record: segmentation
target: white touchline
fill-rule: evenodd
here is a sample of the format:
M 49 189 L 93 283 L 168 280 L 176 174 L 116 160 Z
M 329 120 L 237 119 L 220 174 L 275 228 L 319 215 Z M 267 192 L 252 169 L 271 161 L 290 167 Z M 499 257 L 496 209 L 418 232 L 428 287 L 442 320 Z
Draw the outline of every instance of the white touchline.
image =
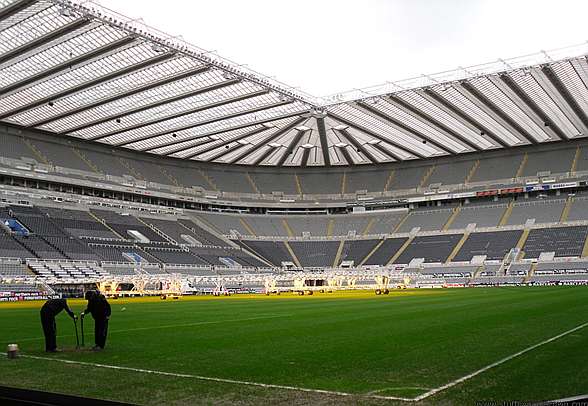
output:
M 160 326 L 142 327 L 135 328 L 129 329 L 117 330 L 109 331 L 109 334 L 118 333 L 147 330 L 158 329 L 173 328 L 188 327 L 201 325 L 216 324 L 220 324 L 232 322 L 236 322 L 258 320 L 287 317 L 292 316 L 289 314 L 284 314 L 282 315 L 271 315 L 255 317 L 235 319 L 220 320 L 196 322 L 192 323 L 169 325 Z M 19 339 L 11 341 L 11 343 L 17 343 L 27 341 L 34 341 L 43 340 L 45 337 L 37 337 L 33 338 L 27 338 Z M 75 336 L 70 334 L 68 335 L 59 335 L 55 337 L 59 338 L 71 337 Z
M 284 385 L 259 383 L 255 382 L 205 376 L 161 371 L 138 368 L 119 366 L 62 359 L 22 354 L 19 356 L 23 358 L 58 362 L 67 364 L 88 366 L 92 367 L 126 371 L 148 374 L 181 378 L 188 378 L 200 380 L 259 387 L 276 389 L 280 389 L 303 392 L 318 393 L 329 395 L 352 397 L 365 397 L 365 395 L 336 391 L 306 388 Z M 409 398 L 391 397 L 387 397 L 387 399 L 409 401 L 413 400 Z M 0 353 L 5 356 L 7 353 Z

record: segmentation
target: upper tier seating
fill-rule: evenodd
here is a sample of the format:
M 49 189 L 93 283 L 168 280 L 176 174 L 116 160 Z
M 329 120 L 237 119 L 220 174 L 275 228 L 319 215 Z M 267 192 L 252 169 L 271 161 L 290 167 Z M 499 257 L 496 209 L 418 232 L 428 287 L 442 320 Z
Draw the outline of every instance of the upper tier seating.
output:
M 576 226 L 574 227 L 563 227 L 539 229 L 531 230 L 523 248 L 525 254 L 525 258 L 538 258 L 542 252 L 555 252 L 555 257 L 570 257 L 581 256 L 588 232 L 588 226 Z
M 300 263 L 304 267 L 330 267 L 334 265 L 335 259 L 340 242 L 338 241 L 290 241 L 289 244 Z
M 122 237 L 127 240 L 132 240 L 134 239 L 129 232 L 131 230 L 137 231 L 150 241 L 163 242 L 168 241 L 163 237 L 154 232 L 151 228 L 142 223 L 134 217 L 130 215 L 122 215 L 112 211 L 106 210 L 91 209 L 91 212 L 98 218 L 102 220 Z
M 75 237 L 87 237 L 113 239 L 119 239 L 119 237 L 101 223 L 100 223 L 86 211 L 80 210 L 65 209 L 59 208 L 40 207 L 39 210 L 47 215 L 53 223 Z
M 566 202 L 564 198 L 550 198 L 548 199 L 540 199 L 518 200 L 514 205 L 511 213 L 507 221 L 507 225 L 516 225 L 525 224 L 528 219 L 535 219 L 535 223 L 555 223 L 559 222 L 564 207 Z
M 387 265 L 392 258 L 398 251 L 406 242 L 409 238 L 389 238 L 384 241 L 370 257 L 366 260 L 365 265 Z
M 428 231 L 441 230 L 445 224 L 446 224 L 453 212 L 451 209 L 444 209 L 440 210 L 416 210 L 410 213 L 406 220 L 402 223 L 401 227 L 396 232 L 410 232 L 414 227 L 419 227 L 421 231 Z
M 11 258 L 32 258 L 35 256 L 22 245 L 17 242 L 11 235 L 5 234 L 3 230 L 0 230 L 0 257 Z
M 396 260 L 395 263 L 402 264 L 408 264 L 413 258 L 424 258 L 424 261 L 428 263 L 442 263 L 446 261 L 454 247 L 459 242 L 462 237 L 462 234 L 448 234 L 444 235 L 420 236 L 415 237 L 402 253 Z
M 344 242 L 339 262 L 340 263 L 343 261 L 353 261 L 355 266 L 358 266 L 366 257 L 378 244 L 381 240 L 349 240 Z
M 463 206 L 448 228 L 451 229 L 465 229 L 470 224 L 475 223 L 477 227 L 494 227 L 498 226 L 508 204 L 497 204 L 493 205 L 489 204 L 475 204 L 473 205 L 469 205 Z
M 516 246 L 523 232 L 522 230 L 511 230 L 507 231 L 472 233 L 470 234 L 456 255 L 452 260 L 456 262 L 463 261 L 470 261 L 474 256 L 485 255 L 487 260 L 502 260 L 509 251 Z
M 283 262 L 293 262 L 293 259 L 287 250 L 283 242 L 279 241 L 259 241 L 253 240 L 249 241 L 243 240 L 235 240 L 235 242 L 264 259 L 276 267 L 280 267 Z

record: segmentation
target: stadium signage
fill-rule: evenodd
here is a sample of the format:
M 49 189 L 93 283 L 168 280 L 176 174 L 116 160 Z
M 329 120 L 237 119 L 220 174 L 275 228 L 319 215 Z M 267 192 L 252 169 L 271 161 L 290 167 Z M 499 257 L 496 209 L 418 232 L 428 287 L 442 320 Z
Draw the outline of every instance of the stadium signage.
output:
M 0 292 L 0 302 L 14 302 L 18 301 L 41 300 L 45 300 L 49 297 L 45 294 L 39 294 L 39 292 Z

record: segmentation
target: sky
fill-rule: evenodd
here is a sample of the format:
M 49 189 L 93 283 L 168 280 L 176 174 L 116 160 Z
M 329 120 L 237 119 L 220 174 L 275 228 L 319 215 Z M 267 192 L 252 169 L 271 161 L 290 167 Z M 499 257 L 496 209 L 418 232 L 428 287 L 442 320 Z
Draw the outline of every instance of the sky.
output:
M 294 0 L 123 0 L 97 0 L 100 4 L 132 18 L 142 18 L 145 23 L 172 35 L 180 35 L 189 42 L 249 67 L 316 96 L 322 96 L 397 80 L 479 64 L 582 43 L 588 40 L 587 20 L 588 0 Z

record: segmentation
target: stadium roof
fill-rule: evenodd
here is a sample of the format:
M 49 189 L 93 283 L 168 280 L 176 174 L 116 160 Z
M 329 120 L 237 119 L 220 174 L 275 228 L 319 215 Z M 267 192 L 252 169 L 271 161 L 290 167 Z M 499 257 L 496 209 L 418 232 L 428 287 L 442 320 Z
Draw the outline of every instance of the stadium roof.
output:
M 228 60 L 116 13 L 90 1 L 76 2 L 61 0 L 0 0 L 0 121 L 54 133 L 160 155 L 217 163 L 278 166 L 325 166 L 366 164 L 425 158 L 585 137 L 588 133 L 588 44 L 417 78 L 320 98 L 315 97 Z

